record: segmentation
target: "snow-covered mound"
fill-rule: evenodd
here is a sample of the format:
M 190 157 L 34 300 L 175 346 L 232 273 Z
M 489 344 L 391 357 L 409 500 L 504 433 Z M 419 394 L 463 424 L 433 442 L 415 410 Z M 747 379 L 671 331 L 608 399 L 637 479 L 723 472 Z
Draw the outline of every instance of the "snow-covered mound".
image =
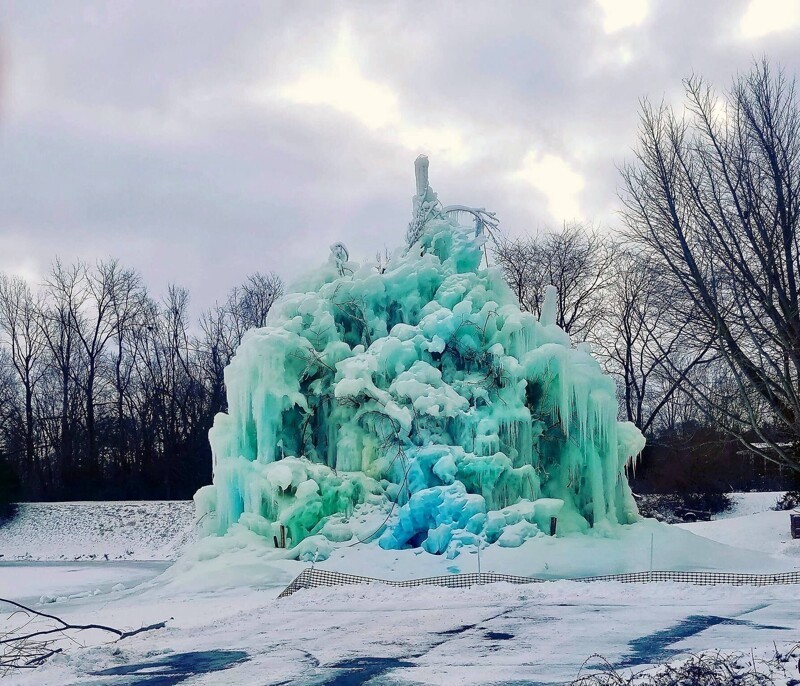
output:
M 730 494 L 733 504 L 730 509 L 715 516 L 715 519 L 726 519 L 744 516 L 773 510 L 777 502 L 785 493 L 785 491 L 772 491 L 768 492 L 748 492 L 734 493 Z
M 237 525 L 280 545 L 283 528 L 297 555 L 328 556 L 332 544 L 356 539 L 350 519 L 361 504 L 384 509 L 389 513 L 374 532 L 384 549 L 418 548 L 455 558 L 462 546 L 487 543 L 509 548 L 550 533 L 551 518 L 556 517 L 559 536 L 614 528 L 639 519 L 625 475 L 625 465 L 641 451 L 645 440 L 632 424 L 618 422 L 615 385 L 584 346 L 574 347 L 568 335 L 556 325 L 555 289 L 550 288 L 539 319 L 522 311 L 498 269 L 484 267 L 482 224 L 464 228 L 442 207 L 427 182 L 427 159 L 420 158 L 409 247 L 396 251 L 384 269 L 347 262 L 346 250 L 337 243 L 331 261 L 273 309 L 266 327 L 248 332 L 225 374 L 229 413 L 217 415 L 210 437 L 214 456 L 214 485 L 197 492 L 198 513 L 220 535 Z
M 779 559 L 786 559 L 796 565 L 800 565 L 800 539 L 792 539 L 790 531 L 790 511 L 773 511 L 772 509 L 783 492 L 765 492 L 761 493 L 737 493 L 732 495 L 735 504 L 732 509 L 713 521 L 676 525 L 681 528 L 703 537 L 732 547 L 764 553 Z
M 176 558 L 187 544 L 195 540 L 194 509 L 191 501 L 136 501 L 132 502 L 96 502 L 30 503 L 20 504 L 18 513 L 12 521 L 0 527 L 0 561 L 17 560 L 171 560 Z
M 800 539 L 791 539 L 789 511 L 767 511 L 749 515 L 707 522 L 675 525 L 701 536 L 731 546 L 757 551 L 775 556 L 783 556 L 794 559 L 795 563 L 800 563 Z
M 342 544 L 333 546 L 327 559 L 314 562 L 317 568 L 380 579 L 400 580 L 483 571 L 551 579 L 572 578 L 653 570 L 676 571 L 709 571 L 751 573 L 777 573 L 797 570 L 800 560 L 788 554 L 777 555 L 759 552 L 741 541 L 719 542 L 694 531 L 648 519 L 635 524 L 617 527 L 611 534 L 596 529 L 556 537 L 542 536 L 527 539 L 518 547 L 487 546 L 478 551 L 478 547 L 465 547 L 454 560 L 421 549 L 385 550 L 375 542 L 352 545 Z M 228 536 L 203 538 L 180 557 L 165 576 L 182 587 L 207 590 L 212 589 L 260 586 L 278 581 L 284 585 L 308 566 L 312 559 L 295 561 L 291 550 L 276 549 L 260 536 L 240 525 L 234 525 Z M 770 527 L 753 515 L 742 519 L 753 523 L 747 534 L 772 541 Z M 800 540 L 786 545 L 800 548 Z

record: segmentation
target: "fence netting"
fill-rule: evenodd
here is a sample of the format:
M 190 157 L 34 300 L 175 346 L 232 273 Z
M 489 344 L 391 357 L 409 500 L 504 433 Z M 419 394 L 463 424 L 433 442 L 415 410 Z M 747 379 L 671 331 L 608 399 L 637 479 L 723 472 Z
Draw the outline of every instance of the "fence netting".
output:
M 348 574 L 316 568 L 307 568 L 293 580 L 278 597 L 287 597 L 302 589 L 348 585 L 381 584 L 396 587 L 439 586 L 454 588 L 463 588 L 477 585 L 501 582 L 516 584 L 544 583 L 555 579 L 519 576 L 492 572 L 455 574 L 400 581 L 395 581 Z M 624 583 L 642 583 L 670 581 L 698 585 L 741 585 L 762 586 L 800 583 L 800 571 L 771 574 L 751 574 L 719 572 L 685 571 L 646 571 L 642 572 L 615 574 L 564 579 L 575 582 L 614 581 Z

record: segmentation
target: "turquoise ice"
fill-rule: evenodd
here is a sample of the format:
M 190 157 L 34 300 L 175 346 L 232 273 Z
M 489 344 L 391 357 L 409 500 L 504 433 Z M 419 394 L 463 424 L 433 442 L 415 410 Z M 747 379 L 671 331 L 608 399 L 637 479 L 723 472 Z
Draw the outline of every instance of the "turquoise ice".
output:
M 639 518 L 624 471 L 645 445 L 643 436 L 631 423 L 619 422 L 615 386 L 585 346 L 574 346 L 568 335 L 555 324 L 555 291 L 550 288 L 540 319 L 521 310 L 498 269 L 486 266 L 483 234 L 473 226 L 460 226 L 456 218 L 465 212 L 445 213 L 418 164 L 418 188 L 406 247 L 397 250 L 384 268 L 350 262 L 342 245 L 334 246 L 332 258 L 275 306 L 265 327 L 248 332 L 225 374 L 229 412 L 217 415 L 210 435 L 214 464 L 214 482 L 195 496 L 201 515 L 209 513 L 216 533 L 223 534 L 236 522 L 273 541 L 283 525 L 291 547 L 314 535 L 338 542 L 352 539 L 347 520 L 361 503 L 383 506 L 389 516 L 375 537 L 383 548 L 422 547 L 429 552 L 456 555 L 462 545 L 483 542 L 512 547 L 550 530 L 550 517 L 557 517 L 559 535 L 630 523 Z

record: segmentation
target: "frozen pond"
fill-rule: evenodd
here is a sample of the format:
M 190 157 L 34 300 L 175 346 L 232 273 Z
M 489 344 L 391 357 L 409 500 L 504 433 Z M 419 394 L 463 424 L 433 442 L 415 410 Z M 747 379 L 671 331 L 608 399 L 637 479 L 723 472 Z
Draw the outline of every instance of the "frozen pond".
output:
M 42 609 L 74 621 L 93 621 L 127 629 L 167 619 L 167 628 L 110 645 L 103 635 L 84 650 L 70 645 L 68 655 L 18 679 L 23 684 L 103 683 L 107 686 L 156 686 L 160 684 L 289 683 L 340 686 L 355 684 L 554 684 L 574 678 L 587 658 L 597 652 L 618 668 L 636 668 L 690 651 L 710 649 L 761 650 L 797 642 L 800 637 L 800 604 L 796 587 L 698 587 L 667 583 L 634 585 L 556 582 L 527 587 L 493 584 L 465 589 L 420 588 L 402 589 L 378 585 L 301 591 L 286 599 L 276 600 L 280 585 L 198 587 L 189 577 L 160 576 L 169 563 L 159 562 L 0 563 L 0 594 L 35 603 L 42 594 L 63 596 Z M 67 598 L 63 597 L 99 588 L 97 596 Z M 127 590 L 110 590 L 120 582 Z
M 168 568 L 171 563 L 166 561 L 40 562 L 13 561 L 0 563 L 0 596 L 28 604 L 39 602 L 40 596 L 50 596 L 56 598 L 89 592 L 94 593 L 96 589 L 105 594 L 118 584 L 123 584 L 127 588 L 131 588 L 156 577 Z

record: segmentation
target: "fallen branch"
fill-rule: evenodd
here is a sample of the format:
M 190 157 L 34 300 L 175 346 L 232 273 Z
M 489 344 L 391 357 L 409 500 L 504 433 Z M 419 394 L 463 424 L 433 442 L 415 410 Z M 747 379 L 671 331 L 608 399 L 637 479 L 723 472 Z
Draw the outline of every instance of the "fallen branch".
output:
M 66 632 L 94 630 L 106 632 L 115 635 L 117 641 L 150 631 L 166 627 L 166 622 L 159 622 L 128 631 L 100 624 L 74 624 L 66 621 L 57 616 L 39 611 L 12 600 L 0 598 L 0 602 L 15 608 L 8 619 L 23 613 L 29 620 L 13 630 L 0 634 L 0 675 L 12 669 L 28 669 L 37 667 L 54 655 L 63 652 L 63 648 L 54 645 L 60 638 L 78 642 Z M 31 630 L 27 630 L 36 619 L 47 620 L 56 623 L 54 627 Z

